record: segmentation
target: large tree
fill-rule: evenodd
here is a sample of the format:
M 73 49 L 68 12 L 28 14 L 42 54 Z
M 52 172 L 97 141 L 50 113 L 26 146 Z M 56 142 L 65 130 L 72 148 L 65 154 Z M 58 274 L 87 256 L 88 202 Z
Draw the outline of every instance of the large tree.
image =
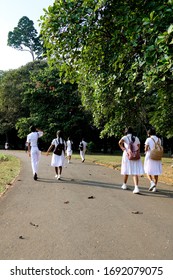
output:
M 41 34 L 45 44 L 50 63 L 58 66 L 62 72 L 62 78 L 65 80 L 77 81 L 82 95 L 82 99 L 85 106 L 91 110 L 97 127 L 102 128 L 102 135 L 116 135 L 121 131 L 123 126 L 132 125 L 139 129 L 143 126 L 154 125 L 160 133 L 164 134 L 168 137 L 173 137 L 173 125 L 171 117 L 173 110 L 170 105 L 173 101 L 172 84 L 172 57 L 173 53 L 172 42 L 173 27 L 172 24 L 173 0 L 144 0 L 130 0 L 121 1 L 111 0 L 99 0 L 101 1 L 81 0 L 77 1 L 71 0 L 66 1 L 55 1 L 53 5 L 49 8 L 41 18 L 42 24 Z
M 45 68 L 46 63 L 41 61 L 36 61 L 33 63 L 29 63 L 25 66 L 18 69 L 6 71 L 0 76 L 0 121 L 0 134 L 6 134 L 7 139 L 8 141 L 8 135 L 11 131 L 15 129 L 16 124 L 20 117 L 28 117 L 30 113 L 28 104 L 24 104 L 23 101 L 25 89 L 26 88 L 25 84 L 30 82 L 30 75 L 31 71 L 34 74 L 44 66 Z
M 34 27 L 34 24 L 32 20 L 25 16 L 23 16 L 19 21 L 17 27 L 14 28 L 14 30 L 9 32 L 8 35 L 8 43 L 7 41 L 8 46 L 10 46 L 18 50 L 23 51 L 27 51 L 31 54 L 32 58 L 33 61 L 41 55 L 43 51 L 43 49 L 41 41 L 37 31 Z
M 90 135 L 88 138 L 91 139 L 91 125 L 90 124 L 92 120 L 91 116 L 84 109 L 81 103 L 81 99 L 78 90 L 77 84 L 65 83 L 61 83 L 59 75 L 59 71 L 56 69 L 52 69 L 49 67 L 45 67 L 44 69 L 35 73 L 31 73 L 30 79 L 31 78 L 30 82 L 25 84 L 25 89 L 23 95 L 23 104 L 28 105 L 29 111 L 29 116 L 18 119 L 16 126 L 18 130 L 20 136 L 23 137 L 26 135 L 26 128 L 28 129 L 31 124 L 41 127 L 44 131 L 44 140 L 49 143 L 51 139 L 56 136 L 57 130 L 63 130 L 65 137 L 71 136 L 75 142 L 79 141 L 82 136 Z
M 81 137 L 86 136 L 89 141 L 93 139 L 98 134 L 95 129 L 91 127 L 92 119 L 91 115 L 82 106 L 77 84 L 66 83 L 62 83 L 57 69 L 50 68 L 45 61 L 37 60 L 17 69 L 4 72 L 0 78 L 0 135 L 11 135 L 11 133 L 15 133 L 15 128 L 17 129 L 18 135 L 21 139 L 25 139 L 29 131 L 29 127 L 33 124 L 43 129 L 45 133 L 44 134 L 43 141 L 50 144 L 50 142 L 56 135 L 57 130 L 61 129 L 64 131 L 65 137 L 71 136 L 76 144 L 80 141 Z M 8 140 L 12 142 L 13 138 Z

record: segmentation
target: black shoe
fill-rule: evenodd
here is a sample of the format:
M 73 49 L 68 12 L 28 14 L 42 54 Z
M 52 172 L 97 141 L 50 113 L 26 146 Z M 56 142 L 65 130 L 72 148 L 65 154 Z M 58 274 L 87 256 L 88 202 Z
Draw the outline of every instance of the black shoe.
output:
M 36 172 L 34 175 L 34 180 L 38 180 L 36 179 L 38 178 Z

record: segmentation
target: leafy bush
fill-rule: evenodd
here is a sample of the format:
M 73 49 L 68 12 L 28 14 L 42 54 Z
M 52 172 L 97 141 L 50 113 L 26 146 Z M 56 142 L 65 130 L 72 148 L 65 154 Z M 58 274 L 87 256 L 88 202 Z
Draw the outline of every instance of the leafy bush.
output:
M 8 156 L 4 155 L 5 154 L 0 154 L 0 162 L 8 161 L 9 160 Z

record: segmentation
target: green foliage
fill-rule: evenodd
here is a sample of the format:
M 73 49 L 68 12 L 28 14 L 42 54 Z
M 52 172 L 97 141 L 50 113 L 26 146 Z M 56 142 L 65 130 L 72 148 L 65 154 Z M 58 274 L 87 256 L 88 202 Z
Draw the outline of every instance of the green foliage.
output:
M 45 15 L 41 17 L 41 32 L 47 52 L 50 65 L 55 65 L 60 69 L 61 77 L 65 81 L 77 82 L 82 96 L 83 103 L 87 109 L 91 111 L 95 124 L 101 131 L 101 137 L 121 134 L 124 126 L 133 125 L 137 131 L 150 125 L 155 125 L 159 133 L 162 133 L 169 137 L 173 136 L 173 126 L 170 115 L 172 111 L 166 115 L 166 112 L 170 109 L 169 101 L 173 102 L 170 94 L 172 86 L 172 71 L 173 67 L 172 62 L 173 50 L 172 46 L 173 42 L 172 36 L 173 30 L 172 20 L 173 6 L 172 1 L 155 0 L 149 1 L 129 1 L 103 0 L 98 1 L 82 0 L 77 1 L 71 0 L 66 1 L 57 1 L 45 11 Z
M 97 149 L 96 150 L 96 146 L 91 140 L 87 145 L 87 151 L 92 152 L 96 151 Z
M 83 129 L 87 131 L 89 127 L 88 122 L 90 117 L 85 113 L 81 103 L 79 92 L 76 84 L 73 85 L 67 82 L 68 83 L 63 84 L 60 79 L 58 70 L 47 67 L 45 69 L 40 71 L 37 73 L 31 73 L 31 79 L 30 83 L 26 83 L 25 86 L 26 87 L 23 98 L 23 104 L 28 105 L 30 113 L 28 117 L 19 119 L 16 125 L 19 132 L 20 137 L 24 136 L 23 134 L 25 131 L 25 127 L 34 123 L 36 126 L 41 127 L 44 131 L 44 141 L 50 141 L 50 139 L 56 135 L 57 130 L 63 130 L 66 137 L 70 135 L 74 138 L 73 139 L 81 134 Z
M 34 59 L 35 61 L 35 56 L 39 57 L 43 51 L 42 42 L 41 44 L 40 35 L 39 37 L 37 31 L 34 27 L 34 24 L 32 20 L 25 16 L 23 16 L 19 21 L 17 27 L 14 28 L 13 33 L 11 30 L 8 34 L 8 46 L 10 46 L 18 50 L 23 51 L 27 51 L 31 53 L 33 61 Z
M 25 117 L 29 116 L 30 113 L 28 108 L 28 104 L 23 104 L 23 97 L 26 87 L 26 83 L 30 83 L 30 72 L 35 73 L 37 72 L 37 69 L 41 70 L 43 66 L 48 65 L 44 62 L 36 61 L 33 63 L 28 63 L 27 65 L 20 68 L 16 70 L 12 70 L 4 72 L 0 80 L 0 120 L 1 118 L 0 127 L 0 134 L 7 134 L 10 130 L 14 129 L 19 118 Z M 28 126 L 27 128 L 28 132 Z
M 66 138 L 70 136 L 76 144 L 80 138 L 96 132 L 91 127 L 92 119 L 90 113 L 85 110 L 81 102 L 81 97 L 79 93 L 77 84 L 72 84 L 68 82 L 62 84 L 59 72 L 56 68 L 50 68 L 45 61 L 38 60 L 30 63 L 16 70 L 11 70 L 3 73 L 2 77 L 0 79 L 0 116 L 1 120 L 0 125 L 0 134 L 7 134 L 16 128 L 20 138 L 24 139 L 29 132 L 29 127 L 33 124 L 44 130 L 44 134 L 43 141 L 50 143 L 51 139 L 56 136 L 56 132 L 60 129 L 63 130 Z
M 0 154 L 0 162 L 8 161 L 9 159 L 9 157 L 3 154 Z

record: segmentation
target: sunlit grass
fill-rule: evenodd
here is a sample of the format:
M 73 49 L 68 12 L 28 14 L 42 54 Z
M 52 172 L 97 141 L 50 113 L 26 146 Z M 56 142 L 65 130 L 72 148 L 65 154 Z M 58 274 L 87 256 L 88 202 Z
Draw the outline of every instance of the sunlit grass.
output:
M 15 178 L 19 173 L 20 169 L 20 160 L 17 158 L 13 156 L 9 155 L 7 155 L 0 153 L 0 194 L 4 192 L 6 188 Z

